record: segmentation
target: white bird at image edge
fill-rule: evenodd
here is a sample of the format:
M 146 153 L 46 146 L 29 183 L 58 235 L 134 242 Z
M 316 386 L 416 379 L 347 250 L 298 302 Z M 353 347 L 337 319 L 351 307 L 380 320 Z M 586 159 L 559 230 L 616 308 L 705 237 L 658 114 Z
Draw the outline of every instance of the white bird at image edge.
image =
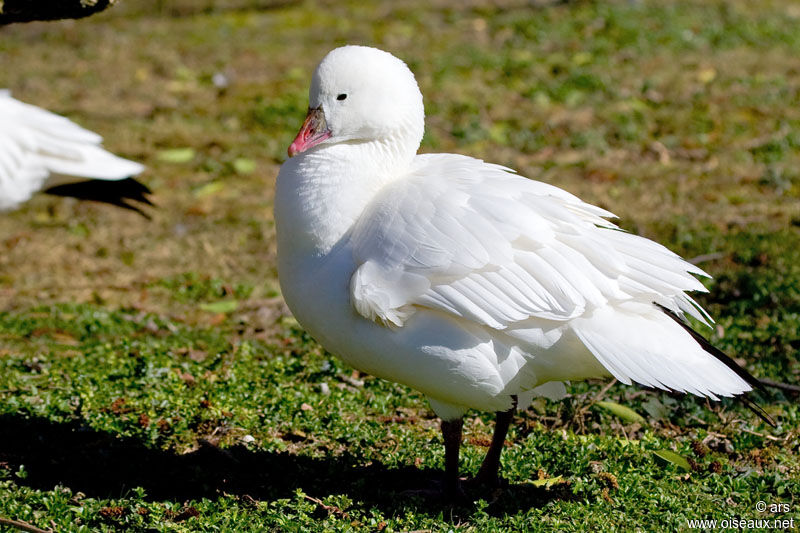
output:
M 0 90 L 0 211 L 16 209 L 38 191 L 47 190 L 54 194 L 65 195 L 105 202 L 141 212 L 132 202 L 150 204 L 145 195 L 151 193 L 146 187 L 131 178 L 146 169 L 143 165 L 114 155 L 101 147 L 102 137 L 83 128 L 66 118 L 13 98 L 7 90 Z
M 409 68 L 391 54 L 368 47 L 347 46 L 331 51 L 316 68 L 311 81 L 309 113 L 277 178 L 275 206 L 280 284 L 286 302 L 301 325 L 326 348 L 357 369 L 422 391 L 441 420 L 446 449 L 445 493 L 460 491 L 457 474 L 462 415 L 470 408 L 499 412 L 495 440 L 477 477 L 481 483 L 497 484 L 500 450 L 513 408 L 525 406 L 536 393 L 557 399 L 565 394 L 564 381 L 611 375 L 620 381 L 718 399 L 750 391 L 755 379 L 681 323 L 685 313 L 708 325 L 712 319 L 686 292 L 707 290 L 695 277 L 708 275 L 656 242 L 619 230 L 610 220 L 614 215 L 554 186 L 521 177 L 509 169 L 458 154 L 416 154 L 423 135 L 424 115 L 421 93 Z

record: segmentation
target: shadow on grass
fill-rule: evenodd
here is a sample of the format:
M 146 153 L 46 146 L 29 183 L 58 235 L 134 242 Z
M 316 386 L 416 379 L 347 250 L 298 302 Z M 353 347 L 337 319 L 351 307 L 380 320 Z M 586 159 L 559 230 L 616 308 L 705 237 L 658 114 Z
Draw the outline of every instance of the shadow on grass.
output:
M 43 490 L 52 490 L 54 486 L 61 485 L 95 498 L 127 497 L 134 487 L 145 488 L 147 499 L 154 501 L 167 500 L 181 502 L 205 497 L 213 498 L 223 493 L 263 500 L 291 498 L 298 487 L 307 494 L 319 498 L 332 494 L 347 494 L 352 500 L 390 512 L 400 508 L 416 507 L 420 511 L 441 512 L 443 502 L 402 494 L 407 491 L 432 487 L 440 477 L 440 471 L 413 467 L 391 468 L 374 461 L 364 466 L 352 455 L 324 458 L 305 457 L 289 453 L 251 450 L 243 446 L 221 449 L 208 445 L 184 455 L 147 447 L 137 440 L 91 429 L 74 422 L 62 423 L 19 415 L 1 415 L 0 423 L 0 466 L 15 471 L 24 464 L 27 476 L 14 482 Z M 487 510 L 493 514 L 511 513 L 523 509 L 542 506 L 554 499 L 572 499 L 571 491 L 548 491 L 528 485 L 511 485 Z

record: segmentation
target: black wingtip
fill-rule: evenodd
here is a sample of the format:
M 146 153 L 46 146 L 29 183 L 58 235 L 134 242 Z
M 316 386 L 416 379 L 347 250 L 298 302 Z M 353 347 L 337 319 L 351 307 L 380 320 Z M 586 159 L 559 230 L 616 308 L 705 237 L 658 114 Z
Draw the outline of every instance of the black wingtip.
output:
M 61 185 L 47 189 L 46 193 L 59 196 L 64 196 L 110 204 L 125 209 L 131 210 L 150 220 L 150 215 L 143 211 L 138 204 L 155 206 L 147 196 L 153 194 L 147 186 L 130 176 L 124 179 L 115 181 L 101 180 L 89 180 Z
M 773 418 L 760 406 L 754 402 L 749 398 L 745 395 L 736 397 L 738 400 L 762 420 L 773 428 L 777 428 L 777 424 Z
M 692 337 L 701 347 L 705 351 L 727 366 L 754 389 L 762 392 L 766 392 L 764 385 L 756 378 L 738 364 L 726 354 L 711 344 L 702 336 L 683 321 L 683 319 L 674 312 L 658 303 L 652 302 L 659 308 L 692 336 Z M 772 427 L 776 427 L 775 421 L 758 405 L 745 395 L 735 397 L 740 401 L 749 409 L 760 418 Z

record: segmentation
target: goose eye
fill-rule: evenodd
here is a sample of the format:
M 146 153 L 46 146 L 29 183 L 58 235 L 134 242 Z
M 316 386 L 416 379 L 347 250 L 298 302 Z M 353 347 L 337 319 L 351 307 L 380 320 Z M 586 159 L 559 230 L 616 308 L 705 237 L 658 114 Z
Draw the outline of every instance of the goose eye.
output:
M 347 98 L 347 94 L 342 93 L 344 94 L 340 94 L 337 96 L 337 100 L 341 101 L 346 99 Z

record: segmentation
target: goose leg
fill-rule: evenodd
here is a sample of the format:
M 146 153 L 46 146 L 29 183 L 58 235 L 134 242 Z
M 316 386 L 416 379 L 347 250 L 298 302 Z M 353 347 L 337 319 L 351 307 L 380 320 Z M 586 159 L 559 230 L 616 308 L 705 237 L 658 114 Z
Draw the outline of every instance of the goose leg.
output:
M 473 481 L 479 485 L 494 487 L 499 487 L 501 479 L 499 475 L 500 459 L 506 436 L 512 419 L 516 409 L 517 400 L 516 396 L 513 396 L 513 407 L 507 411 L 499 412 L 496 413 L 496 423 L 491 444 L 483 461 L 478 473 Z
M 451 499 L 455 499 L 463 496 L 459 475 L 459 454 L 462 438 L 463 420 L 461 418 L 451 421 L 441 420 L 441 430 L 443 437 L 445 449 L 445 476 L 443 490 L 444 496 Z

